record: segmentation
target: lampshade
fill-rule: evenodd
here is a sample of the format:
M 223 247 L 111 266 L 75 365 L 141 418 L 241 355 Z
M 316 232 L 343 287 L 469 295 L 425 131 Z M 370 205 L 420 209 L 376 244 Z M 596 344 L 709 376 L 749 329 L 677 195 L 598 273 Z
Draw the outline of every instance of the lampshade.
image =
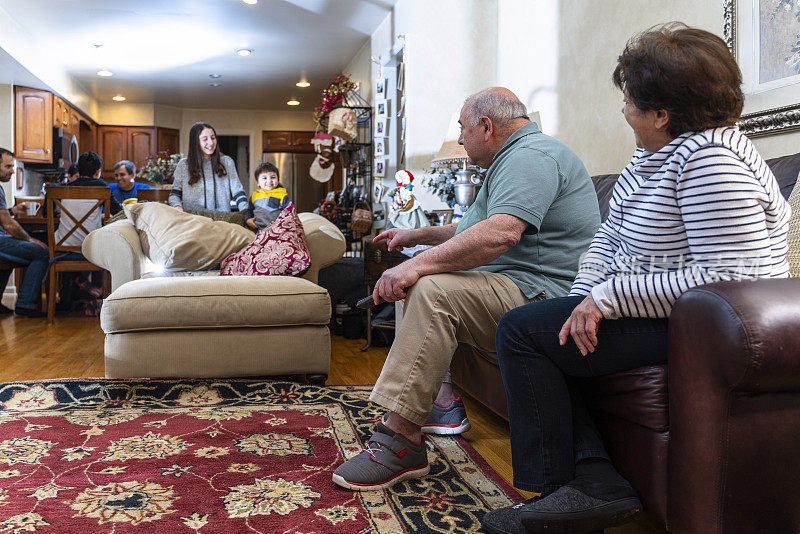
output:
M 458 144 L 458 139 L 460 135 L 460 127 L 458 122 L 459 118 L 459 113 L 454 113 L 451 117 L 446 136 L 440 149 L 436 156 L 431 162 L 433 166 L 440 165 L 444 165 L 454 163 L 460 163 L 468 159 L 467 151 L 462 146 Z

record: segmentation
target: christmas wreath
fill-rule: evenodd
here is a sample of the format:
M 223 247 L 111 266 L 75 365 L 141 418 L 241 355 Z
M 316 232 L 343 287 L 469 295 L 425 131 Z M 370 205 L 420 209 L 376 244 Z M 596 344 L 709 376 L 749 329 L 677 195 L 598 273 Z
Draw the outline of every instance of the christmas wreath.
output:
M 336 107 L 340 105 L 348 93 L 356 88 L 357 84 L 344 74 L 338 74 L 332 78 L 327 87 L 323 90 L 320 104 L 314 108 L 314 118 L 317 123 L 328 113 Z

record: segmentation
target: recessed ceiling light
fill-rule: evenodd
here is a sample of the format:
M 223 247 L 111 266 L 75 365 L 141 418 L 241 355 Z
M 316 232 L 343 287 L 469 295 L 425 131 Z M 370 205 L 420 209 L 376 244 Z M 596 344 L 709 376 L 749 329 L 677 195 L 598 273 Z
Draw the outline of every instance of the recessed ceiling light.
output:
M 221 83 L 217 82 L 211 82 L 210 81 L 209 86 L 216 87 L 217 87 L 221 86 Z
M 112 97 L 112 100 L 119 102 L 125 101 L 127 99 L 123 96 L 119 95 Z
M 254 5 L 256 4 L 258 0 L 241 0 L 246 4 L 250 5 Z
M 292 100 L 287 101 L 287 105 L 292 106 L 296 106 L 300 104 L 300 102 L 294 99 Z
M 301 82 L 297 82 L 296 85 L 298 87 L 305 88 L 310 86 L 310 83 L 306 81 L 299 81 Z
M 221 77 L 223 75 L 217 74 L 209 74 L 209 77 L 215 79 L 217 79 Z
M 108 77 L 113 76 L 113 73 L 110 71 L 106 69 L 102 69 L 98 71 L 97 71 L 96 75 L 99 76 L 104 77 Z
M 243 49 L 239 49 L 235 52 L 239 55 L 242 56 L 248 56 L 252 53 L 252 49 L 248 49 L 244 48 Z

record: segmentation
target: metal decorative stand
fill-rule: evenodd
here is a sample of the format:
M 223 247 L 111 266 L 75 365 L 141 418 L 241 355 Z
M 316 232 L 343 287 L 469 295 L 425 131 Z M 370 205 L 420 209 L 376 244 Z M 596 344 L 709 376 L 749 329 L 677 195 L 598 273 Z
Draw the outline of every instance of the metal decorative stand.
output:
M 362 234 L 354 233 L 350 227 L 352 212 L 357 202 L 365 202 L 371 207 L 370 199 L 373 185 L 372 110 L 371 106 L 355 91 L 351 91 L 339 106 L 354 110 L 357 123 L 357 135 L 354 140 L 340 145 L 338 150 L 343 171 L 343 189 L 338 193 L 340 200 L 337 204 L 337 214 L 333 221 L 346 237 L 346 256 L 355 257 L 363 256 L 362 243 Z M 329 115 L 325 114 L 320 120 L 320 130 L 327 131 Z

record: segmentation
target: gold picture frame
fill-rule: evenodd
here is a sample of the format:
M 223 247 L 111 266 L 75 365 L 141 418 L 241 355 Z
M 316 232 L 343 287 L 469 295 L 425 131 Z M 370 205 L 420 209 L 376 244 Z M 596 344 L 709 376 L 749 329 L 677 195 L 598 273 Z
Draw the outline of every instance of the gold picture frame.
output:
M 745 79 L 745 113 L 741 116 L 738 126 L 743 133 L 752 138 L 800 130 L 800 103 L 786 100 L 789 93 L 798 94 L 799 85 L 762 89 L 756 92 L 748 92 L 747 82 L 748 78 L 754 76 L 753 67 L 757 63 L 755 41 L 756 30 L 753 29 L 754 6 L 754 2 L 761 2 L 765 0 L 723 0 L 723 30 L 724 38 L 731 52 L 743 68 L 743 75 Z

